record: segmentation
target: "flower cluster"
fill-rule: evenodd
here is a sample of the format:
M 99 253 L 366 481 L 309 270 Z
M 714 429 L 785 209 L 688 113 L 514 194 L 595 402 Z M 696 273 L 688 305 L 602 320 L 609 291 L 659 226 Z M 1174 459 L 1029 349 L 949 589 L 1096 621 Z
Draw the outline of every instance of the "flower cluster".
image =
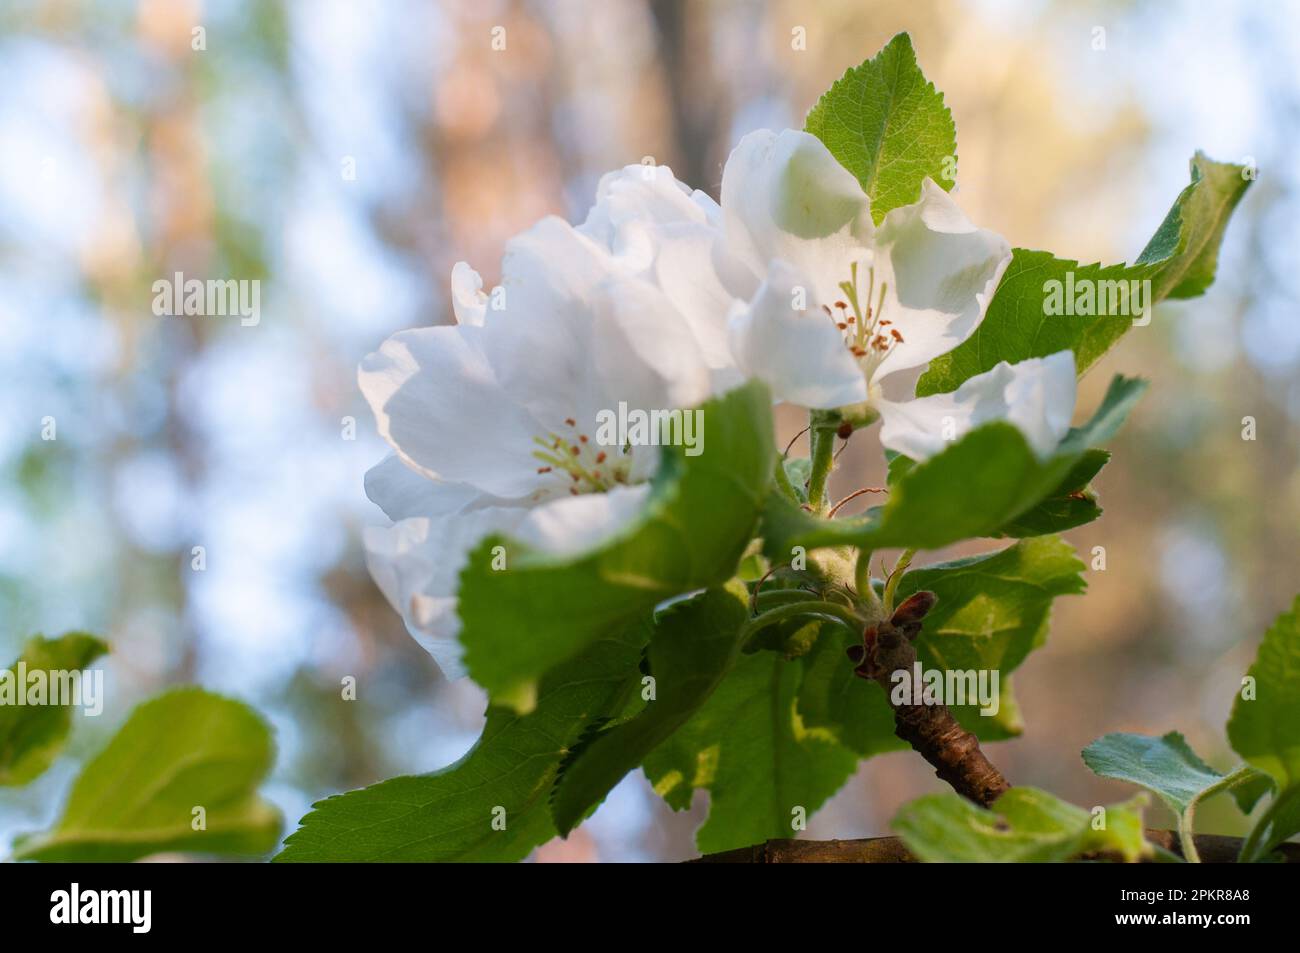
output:
M 590 547 L 632 521 L 643 504 L 660 456 L 653 445 L 606 446 L 594 440 L 597 416 L 621 404 L 644 411 L 690 408 L 751 378 L 763 380 L 777 399 L 814 409 L 841 410 L 860 422 L 880 417 L 882 445 L 920 461 L 983 422 L 1002 418 L 1016 425 L 1039 456 L 1049 456 L 1069 427 L 1075 396 L 1075 365 L 1070 351 L 991 369 L 950 393 L 906 400 L 909 375 L 968 339 L 982 319 L 1012 254 L 1003 237 L 972 225 L 947 193 L 927 178 L 917 202 L 891 210 L 877 226 L 861 186 L 816 137 L 806 133 L 760 131 L 744 137 L 725 164 L 720 204 L 678 182 L 667 167 L 633 165 L 603 177 L 592 210 L 578 227 L 549 217 L 507 243 L 499 286 L 489 294 L 469 264 L 457 263 L 451 279 L 456 324 L 398 332 L 360 365 L 359 382 L 393 454 L 367 473 L 366 491 L 394 523 L 366 532 L 370 571 L 417 639 L 450 672 L 458 669 L 456 585 L 469 550 L 495 531 L 547 554 L 568 555 Z

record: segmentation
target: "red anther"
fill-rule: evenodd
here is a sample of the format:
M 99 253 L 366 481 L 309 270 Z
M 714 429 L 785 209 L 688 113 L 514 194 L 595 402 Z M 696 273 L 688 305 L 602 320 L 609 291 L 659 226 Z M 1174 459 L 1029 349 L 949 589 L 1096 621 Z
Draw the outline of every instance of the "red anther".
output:
M 842 301 L 836 301 L 834 306 L 842 310 L 847 309 L 848 306 L 846 302 Z
M 544 474 L 552 472 L 553 467 L 547 466 L 537 468 L 537 474 Z
M 588 435 L 581 435 L 580 433 L 579 438 L 580 442 L 586 444 L 589 440 Z
M 576 446 L 570 447 L 570 451 L 573 456 L 576 456 L 580 454 L 580 448 Z
M 576 426 L 576 421 L 572 418 L 566 418 L 565 423 L 570 426 Z
M 600 464 L 606 461 L 607 455 L 605 451 L 600 451 L 596 457 L 596 463 Z
M 890 332 L 894 339 L 898 342 L 903 342 L 903 337 L 899 331 L 895 328 L 891 328 Z

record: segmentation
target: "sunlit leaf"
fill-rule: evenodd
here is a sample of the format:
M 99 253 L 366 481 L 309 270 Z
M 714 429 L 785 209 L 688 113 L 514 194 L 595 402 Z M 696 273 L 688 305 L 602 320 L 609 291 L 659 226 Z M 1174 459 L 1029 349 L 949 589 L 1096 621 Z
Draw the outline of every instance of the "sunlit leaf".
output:
M 86 633 L 69 633 L 53 640 L 37 636 L 27 642 L 19 659 L 5 672 L 0 672 L 0 786 L 25 784 L 44 772 L 65 746 L 71 723 L 71 708 L 69 704 L 18 705 L 16 700 L 34 673 L 42 672 L 47 685 L 52 677 L 70 688 L 75 684 L 82 700 L 87 703 L 94 702 L 85 692 L 94 687 L 82 670 L 109 650 L 106 643 Z M 60 701 L 67 703 L 76 699 L 62 694 Z M 95 702 L 102 706 L 102 697 Z
M 280 812 L 257 795 L 257 787 L 274 763 L 274 748 L 269 727 L 245 704 L 197 689 L 172 690 L 139 706 L 102 752 L 86 765 L 73 785 L 61 818 L 49 831 L 20 838 L 15 845 L 15 858 L 54 861 L 127 861 L 166 850 L 208 854 L 257 855 L 271 851 L 280 835 Z

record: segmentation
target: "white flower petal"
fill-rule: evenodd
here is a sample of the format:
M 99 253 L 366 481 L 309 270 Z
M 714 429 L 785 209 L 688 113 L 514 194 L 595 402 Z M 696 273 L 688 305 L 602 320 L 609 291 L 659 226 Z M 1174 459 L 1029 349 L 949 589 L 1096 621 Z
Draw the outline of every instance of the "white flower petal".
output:
M 692 407 L 708 398 L 710 390 L 710 374 L 690 326 L 661 291 L 647 282 L 627 278 L 608 280 L 593 292 L 592 305 L 596 312 L 589 355 L 601 387 L 593 402 L 595 410 L 615 409 L 620 401 L 647 411 Z
M 631 165 L 603 176 L 598 186 L 596 202 L 583 223 L 576 230 L 599 244 L 619 259 L 622 265 L 637 274 L 651 267 L 655 252 L 654 230 L 664 225 L 684 223 L 703 225 L 707 219 L 707 207 L 697 201 L 689 188 L 677 181 L 667 166 Z
M 715 378 L 715 390 L 725 390 L 738 384 L 741 378 L 732 365 L 726 338 L 726 318 L 734 298 L 724 285 L 724 279 L 739 286 L 747 299 L 758 283 L 743 265 L 727 254 L 721 238 L 720 209 L 706 194 L 691 191 L 675 179 L 667 166 L 632 165 L 602 177 L 596 204 L 576 231 L 602 247 L 628 276 L 643 278 L 661 287 L 677 310 L 686 318 Z
M 771 263 L 767 278 L 752 302 L 735 306 L 729 324 L 732 353 L 741 372 L 766 382 L 776 398 L 809 407 L 827 409 L 862 402 L 867 398 L 866 380 L 831 319 L 823 312 L 812 294 L 805 294 L 804 310 L 796 310 L 798 292 L 806 292 L 806 278 L 780 261 Z
M 717 228 L 722 228 L 723 217 L 720 205 L 707 193 L 697 189 L 691 195 L 692 201 L 703 211 L 706 223 Z
M 389 518 L 396 521 L 412 517 L 450 515 L 475 506 L 482 498 L 482 493 L 467 484 L 432 480 L 405 463 L 398 454 L 393 453 L 366 472 L 364 484 L 367 497 L 382 509 Z
M 484 351 L 492 336 L 509 333 L 499 321 L 485 326 L 442 326 L 399 332 L 361 362 L 358 376 L 360 387 L 375 415 L 379 432 L 410 466 L 429 478 L 468 484 L 500 498 L 523 498 L 537 489 L 537 462 L 533 457 L 533 437 L 546 432 L 521 406 L 509 390 L 512 382 L 500 379 Z
M 840 295 L 838 283 L 849 280 L 851 263 L 869 261 L 874 230 L 868 199 L 857 180 L 833 157 L 819 139 L 806 133 L 787 130 L 778 134 L 763 129 L 745 136 L 730 156 L 724 170 L 721 192 L 725 232 L 731 251 L 760 275 L 765 274 L 770 261 L 777 258 L 794 266 L 811 280 L 819 301 L 831 305 Z
M 1075 361 L 1072 351 L 1061 351 L 1043 358 L 1029 359 L 1014 365 L 1002 361 L 991 370 L 966 380 L 955 392 L 927 396 L 901 402 L 878 400 L 874 403 L 882 415 L 881 444 L 918 461 L 933 456 L 980 425 L 996 420 L 1006 420 L 1020 429 L 1034 453 L 1041 459 L 1051 456 L 1069 428 L 1076 397 Z
M 590 302 L 594 289 L 616 270 L 611 255 L 562 220 L 551 215 L 507 243 L 502 265 L 503 310 L 493 313 L 493 323 L 508 325 L 509 335 L 493 340 L 490 359 L 498 379 L 505 382 L 515 399 L 552 430 L 575 412 L 575 396 L 593 373 L 589 351 L 592 318 Z
M 572 556 L 604 543 L 632 523 L 643 507 L 651 489 L 649 483 L 635 486 L 619 486 L 605 493 L 594 493 L 559 498 L 532 509 L 514 532 L 514 538 L 552 556 L 563 557 Z
M 881 363 L 874 376 L 878 379 L 896 370 L 920 366 L 949 351 L 970 337 L 978 326 L 1012 256 L 1009 244 L 995 232 L 974 227 L 947 192 L 927 178 L 919 202 L 889 211 L 876 234 L 875 281 L 878 290 L 883 282 L 887 286 L 881 318 L 891 320 L 904 338 Z
M 484 324 L 488 298 L 483 289 L 482 276 L 465 262 L 457 262 L 452 269 L 451 286 L 453 309 L 458 325 L 480 325 Z
M 551 217 L 509 243 L 503 271 L 511 336 L 491 351 L 490 360 L 498 379 L 510 382 L 511 393 L 549 430 L 560 431 L 568 418 L 578 419 L 580 431 L 590 434 L 597 411 L 615 407 L 620 399 L 649 408 L 690 406 L 708 397 L 709 376 L 692 329 L 671 302 L 650 283 L 633 276 L 594 242 L 560 220 Z M 688 195 L 681 200 L 694 209 Z
M 369 527 L 363 532 L 368 568 L 384 595 L 403 618 L 412 636 L 429 652 L 449 679 L 463 675 L 457 596 L 458 581 L 469 554 L 486 537 L 497 532 L 554 557 L 574 556 L 611 538 L 632 523 L 644 505 L 651 488 L 648 484 L 632 487 L 617 487 L 608 493 L 559 498 L 536 507 L 488 507 L 437 517 L 406 518 L 389 527 Z
M 459 677 L 465 673 L 460 663 L 462 649 L 457 639 L 460 627 L 455 598 L 460 574 L 470 551 L 490 533 L 511 534 L 530 511 L 524 508 L 500 508 L 494 507 L 443 517 L 405 519 L 388 528 L 370 527 L 363 533 L 368 568 L 386 598 L 402 616 L 412 636 L 430 653 L 448 677 Z
M 738 297 L 748 300 L 757 289 L 757 279 L 725 249 L 720 232 L 709 226 L 682 223 L 663 227 L 658 234 L 659 245 L 654 268 L 656 282 L 691 328 L 703 359 L 714 376 L 714 392 L 721 392 L 738 385 L 742 378 L 733 361 L 727 331 L 728 317 Z M 742 293 L 738 295 L 732 291 L 738 284 Z

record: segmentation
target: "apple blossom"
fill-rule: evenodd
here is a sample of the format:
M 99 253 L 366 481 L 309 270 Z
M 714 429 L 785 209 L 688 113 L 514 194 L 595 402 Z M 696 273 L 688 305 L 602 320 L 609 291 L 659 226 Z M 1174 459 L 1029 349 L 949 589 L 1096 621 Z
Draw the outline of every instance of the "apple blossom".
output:
M 605 539 L 636 517 L 659 459 L 657 443 L 600 444 L 598 421 L 618 407 L 651 412 L 693 407 L 737 378 L 729 363 L 723 323 L 691 325 L 656 281 L 654 246 L 675 240 L 718 214 L 708 199 L 685 191 L 666 168 L 645 179 L 643 167 L 633 166 L 605 177 L 589 219 L 577 228 L 550 216 L 506 244 L 501 285 L 488 295 L 478 274 L 461 262 L 452 271 L 452 295 L 457 324 L 398 332 L 360 364 L 359 383 L 394 454 L 367 473 L 366 492 L 396 523 L 366 532 L 367 559 L 373 575 L 419 642 L 449 671 L 458 668 L 456 586 L 468 552 L 485 536 L 498 532 L 547 554 L 568 555 Z
M 919 368 L 963 342 L 976 330 L 1012 255 L 1002 236 L 973 226 L 945 190 L 926 178 L 918 202 L 891 210 L 878 227 L 873 222 L 869 200 L 856 179 L 838 163 L 818 138 L 802 132 L 764 130 L 745 136 L 727 161 L 722 184 L 722 219 L 728 253 L 752 272 L 757 289 L 750 299 L 730 305 L 729 330 L 733 356 L 742 372 L 765 380 L 778 398 L 816 409 L 842 409 L 859 420 L 884 416 L 881 438 L 885 446 L 920 458 L 936 452 L 945 443 L 936 425 L 945 417 L 964 426 L 1005 418 L 1020 427 L 1041 454 L 1047 433 L 1063 434 L 1074 406 L 1073 359 L 1002 366 L 974 379 L 954 394 L 917 401 L 886 400 L 881 385 L 891 375 Z

